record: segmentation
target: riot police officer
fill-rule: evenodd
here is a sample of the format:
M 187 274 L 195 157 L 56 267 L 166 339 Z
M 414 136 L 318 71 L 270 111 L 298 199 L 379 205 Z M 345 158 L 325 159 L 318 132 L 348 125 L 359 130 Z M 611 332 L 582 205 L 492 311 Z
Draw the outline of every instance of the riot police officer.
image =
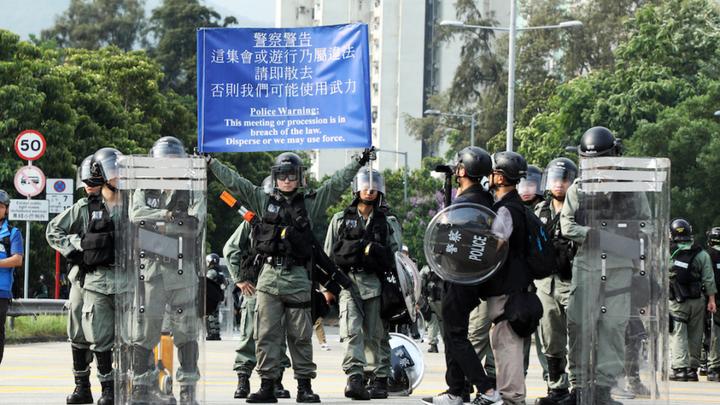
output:
M 115 258 L 114 234 L 117 218 L 117 206 L 118 202 L 117 185 L 118 173 L 117 162 L 122 153 L 113 148 L 103 148 L 94 153 L 91 163 L 91 177 L 102 180 L 102 187 L 99 194 L 88 196 L 88 222 L 79 243 L 79 249 L 73 244 L 74 249 L 82 251 L 81 273 L 84 269 L 84 279 L 81 283 L 83 304 L 82 325 L 83 332 L 97 361 L 97 372 L 103 391 L 97 404 L 106 405 L 114 403 L 114 380 L 112 352 L 115 335 L 115 294 L 121 292 L 123 287 L 117 279 L 114 263 Z M 76 216 L 82 215 L 76 207 Z
M 206 275 L 207 280 L 214 283 L 223 290 L 227 287 L 227 281 L 220 265 L 220 257 L 216 253 L 212 253 L 206 256 L 206 266 L 207 270 Z M 206 327 L 207 335 L 206 340 L 211 341 L 221 340 L 220 331 L 219 306 L 214 312 L 207 314 L 206 323 Z
M 548 370 L 548 396 L 536 400 L 536 405 L 554 405 L 569 395 L 569 384 L 566 372 L 567 354 L 567 324 L 566 313 L 570 291 L 572 274 L 572 261 L 576 248 L 574 242 L 564 237 L 560 223 L 560 213 L 565 200 L 567 190 L 577 176 L 578 168 L 572 160 L 565 158 L 557 158 L 550 162 L 545 171 L 544 188 L 550 192 L 549 198 L 536 205 L 535 213 L 544 224 L 548 234 L 552 236 L 557 258 L 557 267 L 553 275 L 535 282 L 537 294 L 543 304 L 543 316 L 539 328 L 544 354 L 547 360 Z
M 517 186 L 518 192 L 523 202 L 532 208 L 533 208 L 544 199 L 544 186 L 542 183 L 543 174 L 541 169 L 534 165 L 528 165 L 527 176 L 526 178 L 521 179 Z
M 251 390 L 249 381 L 252 371 L 257 366 L 255 332 L 256 306 L 257 297 L 256 288 L 259 273 L 263 264 L 260 256 L 254 251 L 251 241 L 251 227 L 247 222 L 243 221 L 226 243 L 223 252 L 228 264 L 228 268 L 233 279 L 242 296 L 242 301 L 240 305 L 241 316 L 239 329 L 240 335 L 233 368 L 238 377 L 238 383 L 233 397 L 237 399 L 247 398 Z M 290 367 L 290 360 L 286 354 L 286 340 L 282 339 L 282 368 L 275 382 L 275 398 L 290 398 L 290 394 L 282 385 L 283 370 Z M 269 192 L 273 192 L 271 187 Z
M 714 314 L 710 314 L 711 332 L 710 334 L 711 338 L 707 346 L 709 347 L 707 357 L 708 366 L 707 381 L 720 381 L 720 320 Z M 720 227 L 714 227 L 707 232 L 707 252 L 711 259 L 715 282 L 717 291 L 720 291 Z M 716 292 L 715 299 L 717 305 L 717 294 Z
M 84 187 L 87 197 L 82 198 L 50 221 L 46 229 L 46 238 L 50 246 L 59 252 L 67 259 L 69 271 L 68 278 L 71 283 L 70 291 L 68 299 L 69 305 L 67 330 L 71 346 L 73 361 L 73 372 L 75 380 L 75 389 L 67 398 L 66 403 L 71 404 L 77 404 L 94 403 L 90 387 L 90 364 L 92 360 L 90 345 L 85 337 L 81 324 L 83 316 L 83 290 L 84 274 L 83 255 L 81 245 L 82 235 L 87 228 L 90 217 L 89 202 L 88 197 L 93 196 L 97 197 L 104 182 L 102 177 L 91 177 L 91 163 L 93 155 L 89 155 L 82 162 L 78 170 L 78 180 Z
M 715 296 L 717 292 L 711 258 L 701 247 L 693 243 L 693 233 L 691 225 L 687 220 L 678 217 L 670 224 L 671 251 L 670 262 L 672 266 L 670 270 L 670 315 L 673 322 L 673 330 L 671 336 L 672 367 L 673 372 L 669 379 L 676 381 L 698 381 L 697 368 L 699 367 L 705 309 L 714 314 L 716 310 Z M 707 296 L 707 306 L 702 295 Z
M 448 387 L 447 391 L 437 396 L 423 399 L 426 404 L 461 405 L 466 390 L 465 383 L 466 379 L 477 388 L 477 400 L 482 404 L 502 403 L 499 393 L 494 388 L 494 381 L 486 375 L 483 366 L 468 338 L 470 313 L 478 305 L 484 285 L 464 285 L 445 280 L 442 298 L 443 338 L 445 345 L 446 372 L 445 376 Z M 489 177 L 492 171 L 492 163 L 490 155 L 482 148 L 470 146 L 463 149 L 457 153 L 454 171 L 458 184 L 458 195 L 453 204 L 468 202 L 478 204 L 488 208 L 493 206 L 493 198 L 480 184 L 483 177 Z
M 574 260 L 572 272 L 574 292 L 568 301 L 567 310 L 569 353 L 568 359 L 570 384 L 573 388 L 569 396 L 559 402 L 563 405 L 574 405 L 578 403 L 592 403 L 606 405 L 621 404 L 610 397 L 610 391 L 623 371 L 624 337 L 631 306 L 630 282 L 634 269 L 634 261 L 623 256 L 607 256 L 607 267 L 611 272 L 604 277 L 600 262 L 601 253 L 593 230 L 593 240 L 589 242 L 591 227 L 595 225 L 589 221 L 601 215 L 610 218 L 626 219 L 628 215 L 634 215 L 633 220 L 650 220 L 651 214 L 646 197 L 641 193 L 581 193 L 577 180 L 569 187 L 560 215 L 560 225 L 564 236 L 578 244 L 578 250 Z M 592 127 L 582 135 L 578 151 L 582 159 L 619 156 L 622 145 L 606 127 Z M 596 351 L 596 360 L 590 360 L 590 351 Z M 592 341 L 594 336 L 603 336 L 596 342 Z M 598 305 L 605 311 L 599 311 Z
M 0 189 L 0 362 L 1 364 L 4 352 L 5 338 L 5 324 L 8 307 L 12 298 L 13 280 L 15 268 L 22 265 L 24 252 L 23 245 L 23 238 L 19 229 L 10 225 L 7 219 L 9 211 L 10 197 L 6 191 Z
M 381 315 L 381 280 L 388 268 L 394 265 L 393 254 L 402 248 L 402 231 L 396 217 L 390 214 L 383 200 L 385 193 L 384 179 L 378 171 L 364 167 L 354 177 L 352 187 L 354 198 L 350 206 L 332 217 L 325 240 L 325 250 L 335 263 L 350 276 L 362 299 L 363 308 L 358 309 L 348 290 L 341 292 L 339 299 L 340 313 L 340 335 L 345 347 L 342 369 L 348 377 L 344 395 L 349 398 L 360 400 L 387 398 L 387 383 L 390 370 L 390 359 L 381 353 L 382 340 L 387 338 Z M 363 383 L 363 370 L 369 364 L 365 356 L 372 356 L 375 369 L 372 388 L 369 393 Z
M 180 366 L 176 372 L 176 380 L 180 387 L 179 403 L 183 405 L 196 405 L 196 384 L 200 377 L 198 366 L 199 350 L 198 341 L 201 325 L 196 306 L 200 290 L 198 277 L 202 264 L 199 254 L 204 228 L 201 224 L 205 213 L 206 199 L 199 191 L 179 189 L 138 189 L 133 193 L 129 215 L 133 224 L 138 224 L 146 237 L 139 241 L 136 254 L 139 259 L 135 288 L 136 301 L 140 303 L 137 318 L 131 319 L 132 369 L 133 376 L 131 402 L 139 404 L 158 402 L 156 369 L 152 367 L 153 348 L 160 342 L 162 333 L 171 331 L 173 343 L 177 349 Z M 175 137 L 168 136 L 157 139 L 150 151 L 150 157 L 162 159 L 181 159 L 187 156 L 182 142 Z M 171 240 L 175 250 L 164 252 L 154 246 L 165 240 Z M 170 327 L 169 331 L 163 330 L 163 324 Z M 178 245 L 182 249 L 178 255 Z
M 315 192 L 306 191 L 303 165 L 299 156 L 289 151 L 278 155 L 272 168 L 272 183 L 274 190 L 270 195 L 212 157 L 208 155 L 209 167 L 218 179 L 238 198 L 239 202 L 261 217 L 260 224 L 253 228 L 252 235 L 257 251 L 263 256 L 264 264 L 258 280 L 257 291 L 257 342 L 258 373 L 262 379 L 260 390 L 249 397 L 247 401 L 259 403 L 275 402 L 274 386 L 282 368 L 281 341 L 287 337 L 298 387 L 296 402 L 319 402 L 319 396 L 313 393 L 310 380 L 316 376 L 316 366 L 312 360 L 311 277 L 310 272 L 311 258 L 314 249 L 321 249 L 314 239 L 313 224 L 319 223 L 327 208 L 340 197 L 344 189 L 349 185 L 358 169 L 370 159 L 371 150 L 366 150 L 360 159 L 356 159 L 326 182 Z

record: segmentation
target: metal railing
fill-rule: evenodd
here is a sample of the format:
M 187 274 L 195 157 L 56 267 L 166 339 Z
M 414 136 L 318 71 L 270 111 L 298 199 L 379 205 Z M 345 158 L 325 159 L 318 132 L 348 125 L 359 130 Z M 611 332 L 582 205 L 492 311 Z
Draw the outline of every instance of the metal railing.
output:
M 47 314 L 50 315 L 60 315 L 64 314 L 66 310 L 65 307 L 67 300 L 63 299 L 13 299 L 11 305 L 9 306 L 7 316 L 12 317 Z

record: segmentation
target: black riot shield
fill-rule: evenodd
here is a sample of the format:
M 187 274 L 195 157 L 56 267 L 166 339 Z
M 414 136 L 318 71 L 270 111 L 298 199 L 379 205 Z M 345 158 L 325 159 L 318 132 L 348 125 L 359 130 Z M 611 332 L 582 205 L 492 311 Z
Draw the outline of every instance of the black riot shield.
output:
M 494 274 L 496 270 L 500 268 L 506 259 L 508 251 L 508 244 L 498 239 L 492 231 L 492 224 L 496 217 L 494 212 L 487 208 L 478 204 L 470 203 L 462 203 L 449 206 L 436 214 L 429 224 L 425 234 L 424 243 L 424 250 L 429 266 L 444 280 L 466 285 L 479 284 Z

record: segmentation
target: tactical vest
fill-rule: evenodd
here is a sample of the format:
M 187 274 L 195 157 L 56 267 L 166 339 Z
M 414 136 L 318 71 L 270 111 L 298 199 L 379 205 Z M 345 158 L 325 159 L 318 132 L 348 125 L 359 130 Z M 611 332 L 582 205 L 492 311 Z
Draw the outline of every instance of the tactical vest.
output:
M 571 280 L 572 276 L 572 269 L 574 257 L 577 251 L 577 245 L 572 241 L 562 236 L 562 232 L 559 212 L 553 220 L 551 210 L 553 209 L 552 200 L 546 200 L 540 203 L 542 205 L 538 216 L 544 225 L 546 230 L 551 237 L 556 252 L 557 272 L 561 279 L 567 281 Z
M 107 209 L 104 204 L 100 195 L 97 195 L 88 197 L 88 204 L 89 222 L 86 230 L 81 242 L 81 246 L 83 250 L 83 262 L 87 269 L 86 271 L 92 271 L 101 266 L 108 266 L 114 264 L 114 224 Z
M 711 258 L 713 269 L 717 290 L 720 294 L 720 251 L 719 251 L 711 247 L 706 250 Z
M 265 211 L 259 223 L 253 227 L 252 232 L 254 248 L 257 252 L 266 257 L 283 258 L 291 259 L 294 265 L 304 265 L 312 254 L 312 232 L 311 225 L 305 205 L 305 194 L 297 193 L 289 200 L 274 195 L 270 195 Z
M 683 250 L 678 250 L 672 259 L 672 266 L 670 270 L 671 278 L 671 294 L 674 293 L 676 299 L 693 299 L 702 297 L 702 278 L 701 269 L 696 268 L 693 264 L 693 262 L 698 253 L 703 250 L 697 245 L 692 245 L 691 249 Z
M 344 212 L 343 218 L 338 231 L 338 239 L 332 248 L 332 259 L 341 269 L 359 272 L 366 271 L 381 273 L 388 264 L 391 253 L 388 246 L 388 226 L 386 214 L 383 209 L 376 207 L 373 211 L 373 215 L 367 225 L 363 226 L 365 219 L 358 213 L 357 206 L 353 205 L 347 208 Z M 375 249 L 367 250 L 371 242 L 376 243 Z

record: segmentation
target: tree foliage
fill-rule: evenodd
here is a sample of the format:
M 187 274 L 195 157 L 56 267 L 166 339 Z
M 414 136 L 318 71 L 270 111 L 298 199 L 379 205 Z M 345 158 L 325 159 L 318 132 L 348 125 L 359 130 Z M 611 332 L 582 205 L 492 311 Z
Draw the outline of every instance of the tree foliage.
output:
M 45 40 L 54 40 L 59 46 L 75 48 L 98 49 L 105 46 L 112 45 L 127 51 L 132 49 L 140 41 L 145 22 L 144 0 L 72 0 L 66 12 L 56 18 L 55 26 L 42 32 L 41 38 Z
M 560 152 L 565 145 L 576 145 L 583 131 L 594 125 L 607 126 L 626 142 L 627 153 L 632 155 L 669 157 L 672 161 L 672 208 L 674 216 L 686 216 L 700 230 L 720 223 L 720 212 L 715 203 L 715 185 L 720 179 L 716 169 L 720 124 L 713 116 L 720 99 L 720 11 L 715 3 L 705 0 L 669 0 L 660 5 L 649 4 L 639 9 L 627 23 L 628 37 L 616 47 L 614 64 L 607 69 L 597 71 L 559 86 L 547 103 L 546 111 L 534 117 L 528 126 L 519 128 L 517 132 L 521 152 L 541 163 L 545 163 Z

